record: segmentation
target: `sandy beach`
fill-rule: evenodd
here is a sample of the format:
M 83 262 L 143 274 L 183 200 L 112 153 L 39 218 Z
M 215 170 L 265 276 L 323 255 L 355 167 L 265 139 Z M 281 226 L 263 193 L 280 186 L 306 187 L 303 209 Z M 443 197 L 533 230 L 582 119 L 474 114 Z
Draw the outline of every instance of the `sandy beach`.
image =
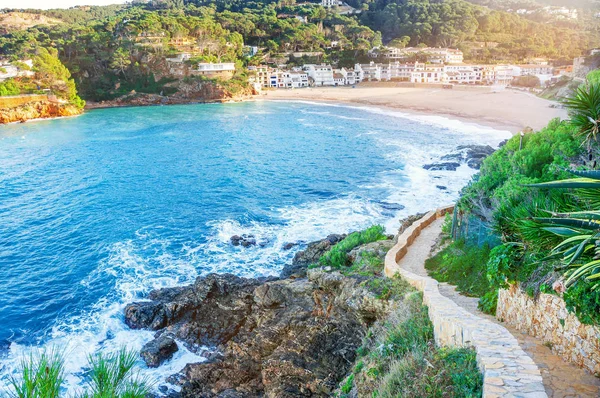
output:
M 554 108 L 555 102 L 542 99 L 528 93 L 510 90 L 495 92 L 486 87 L 473 87 L 452 89 L 391 87 L 379 86 L 373 83 L 354 87 L 334 87 L 272 90 L 263 92 L 259 98 L 269 100 L 303 100 L 336 102 L 376 106 L 414 113 L 445 116 L 451 118 L 504 130 L 508 130 L 515 134 L 527 127 L 538 130 L 544 127 L 552 119 L 557 117 L 566 118 L 568 113 L 563 109 Z

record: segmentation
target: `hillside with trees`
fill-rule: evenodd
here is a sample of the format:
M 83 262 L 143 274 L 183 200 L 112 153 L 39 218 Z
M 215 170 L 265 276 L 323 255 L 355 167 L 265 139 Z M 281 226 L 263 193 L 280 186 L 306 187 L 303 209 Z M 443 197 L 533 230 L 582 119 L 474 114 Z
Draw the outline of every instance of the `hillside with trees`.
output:
M 235 76 L 229 84 L 240 90 L 246 83 L 245 66 L 269 62 L 297 64 L 315 62 L 327 62 L 343 67 L 366 61 L 366 51 L 385 42 L 397 46 L 440 46 L 461 48 L 467 60 L 490 63 L 521 62 L 533 57 L 544 57 L 554 59 L 572 59 L 595 45 L 599 38 L 584 30 L 554 26 L 529 20 L 518 15 L 491 9 L 461 0 L 377 0 L 370 2 L 363 0 L 350 0 L 348 4 L 363 12 L 340 16 L 335 7 L 327 9 L 315 3 L 296 4 L 293 0 L 242 2 L 238 0 L 156 0 L 145 3 L 100 7 L 77 7 L 65 10 L 26 10 L 30 13 L 62 23 L 31 26 L 0 36 L 0 57 L 15 59 L 29 58 L 41 48 L 52 48 L 70 72 L 83 98 L 94 101 L 109 100 L 135 91 L 139 93 L 170 94 L 180 89 L 179 84 L 173 77 L 166 59 L 182 52 L 193 53 L 193 58 L 186 61 L 188 65 L 199 62 L 232 62 L 236 64 Z M 250 58 L 246 46 L 256 46 L 260 51 Z M 292 53 L 309 53 L 298 58 Z

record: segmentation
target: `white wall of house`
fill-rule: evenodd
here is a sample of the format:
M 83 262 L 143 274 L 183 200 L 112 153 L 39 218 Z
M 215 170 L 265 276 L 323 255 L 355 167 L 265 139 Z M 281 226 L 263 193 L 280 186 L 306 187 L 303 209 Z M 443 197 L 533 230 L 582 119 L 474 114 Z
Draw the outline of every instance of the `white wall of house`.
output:
M 329 65 L 322 64 L 320 65 L 308 64 L 304 65 L 303 69 L 313 81 L 315 86 L 334 86 L 333 72 L 333 68 Z

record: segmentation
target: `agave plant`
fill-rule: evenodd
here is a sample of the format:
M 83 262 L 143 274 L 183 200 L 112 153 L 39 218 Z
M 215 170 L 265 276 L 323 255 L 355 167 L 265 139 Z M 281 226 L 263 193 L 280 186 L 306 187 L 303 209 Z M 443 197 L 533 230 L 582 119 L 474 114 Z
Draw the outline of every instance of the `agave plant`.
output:
M 564 266 L 566 270 L 566 286 L 568 287 L 580 278 L 584 277 L 590 281 L 600 282 L 600 210 L 591 210 L 587 211 L 569 212 L 564 213 L 550 212 L 551 217 L 543 218 L 538 217 L 533 219 L 541 224 L 543 229 L 565 239 L 552 250 L 549 258 L 562 257 Z M 586 171 L 569 171 L 580 178 L 577 178 L 530 185 L 535 188 L 578 189 L 578 195 L 590 199 L 596 197 L 596 201 L 600 201 L 600 171 L 594 170 Z
M 588 151 L 591 151 L 591 147 L 592 143 L 597 142 L 600 131 L 600 82 L 588 82 L 578 88 L 572 96 L 563 100 L 565 106 L 568 107 L 571 124 L 575 126 L 578 131 L 578 135 L 582 136 L 587 141 L 588 147 Z

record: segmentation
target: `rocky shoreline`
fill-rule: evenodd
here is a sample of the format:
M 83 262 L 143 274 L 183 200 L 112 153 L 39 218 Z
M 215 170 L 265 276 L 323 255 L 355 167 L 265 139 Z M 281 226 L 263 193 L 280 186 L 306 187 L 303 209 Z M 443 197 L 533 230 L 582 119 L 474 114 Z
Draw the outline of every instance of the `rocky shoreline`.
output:
M 360 270 L 366 259 L 375 258 L 383 264 L 383 258 L 393 243 L 392 239 L 374 242 L 354 248 L 348 255 L 353 265 L 350 271 L 311 266 L 346 235 L 331 235 L 324 239 L 308 244 L 305 250 L 298 252 L 292 262 L 284 267 L 279 278 L 242 278 L 229 274 L 211 274 L 198 278 L 193 285 L 156 290 L 147 295 L 149 300 L 131 303 L 125 309 L 125 321 L 132 329 L 148 329 L 156 332 L 155 339 L 145 345 L 140 354 L 149 367 L 158 366 L 169 359 L 178 348 L 176 340 L 192 351 L 206 357 L 204 362 L 190 363 L 180 372 L 168 378 L 168 384 L 159 386 L 160 396 L 188 398 L 195 397 L 324 397 L 332 395 L 354 364 L 358 349 L 373 323 L 386 317 L 395 304 L 394 297 L 384 294 L 389 279 L 384 278 L 382 267 L 368 275 Z M 404 220 L 403 229 L 416 220 L 416 216 Z
M 22 123 L 33 120 L 67 117 L 80 115 L 82 110 L 72 105 L 66 104 L 59 104 L 48 101 L 34 101 L 26 104 L 11 108 L 0 108 L 0 124 L 18 123 Z
M 86 109 L 140 106 L 173 105 L 207 103 L 220 103 L 241 102 L 252 98 L 257 94 L 252 87 L 248 87 L 240 88 L 239 91 L 233 92 L 221 84 L 213 82 L 201 81 L 192 81 L 187 83 L 183 81 L 179 81 L 176 86 L 177 90 L 174 94 L 170 95 L 139 93 L 133 91 L 112 100 L 97 102 L 87 102 Z

